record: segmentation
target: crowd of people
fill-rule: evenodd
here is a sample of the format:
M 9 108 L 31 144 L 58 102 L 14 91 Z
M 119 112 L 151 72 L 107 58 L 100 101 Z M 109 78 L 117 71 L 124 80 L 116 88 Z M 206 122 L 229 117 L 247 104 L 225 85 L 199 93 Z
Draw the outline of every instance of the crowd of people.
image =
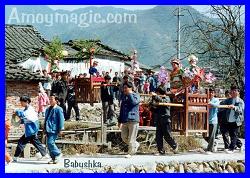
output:
M 117 125 L 121 130 L 121 139 L 129 145 L 128 157 L 136 153 L 140 145 L 136 140 L 140 121 L 140 94 L 150 94 L 154 102 L 169 103 L 171 99 L 167 95 L 168 92 L 175 92 L 184 85 L 183 78 L 184 73 L 180 66 L 180 60 L 174 58 L 171 62 L 173 70 L 170 74 L 170 81 L 166 82 L 158 81 L 159 78 L 151 72 L 145 73 L 141 71 L 136 73 L 132 71 L 126 70 L 122 73 L 115 72 L 113 79 L 108 72 L 102 72 L 103 81 L 101 84 L 100 91 L 103 114 L 103 122 L 108 125 Z M 62 154 L 55 144 L 57 137 L 61 134 L 64 127 L 64 122 L 70 119 L 72 107 L 75 111 L 76 115 L 76 120 L 80 120 L 79 108 L 76 99 L 74 85 L 76 78 L 86 78 L 88 74 L 81 74 L 77 77 L 71 78 L 70 72 L 52 73 L 51 77 L 44 69 L 43 73 L 48 80 L 40 84 L 39 102 L 38 113 L 45 117 L 44 127 L 44 131 L 47 136 L 47 145 L 51 159 L 50 164 L 57 163 Z M 233 85 L 228 93 L 227 91 L 228 98 L 220 103 L 219 99 L 215 95 L 214 87 L 209 89 L 209 135 L 206 139 L 208 143 L 206 151 L 210 154 L 217 151 L 217 143 L 216 138 L 219 130 L 223 137 L 226 153 L 232 153 L 238 148 L 243 147 L 238 136 L 240 127 L 244 119 L 244 101 L 239 98 L 239 89 Z M 47 157 L 45 149 L 37 137 L 37 134 L 39 129 L 37 113 L 31 105 L 30 97 L 23 96 L 19 99 L 24 110 L 15 110 L 13 114 L 20 118 L 25 127 L 25 134 L 19 139 L 17 148 L 14 157 L 15 162 L 28 142 L 32 143 L 42 155 L 41 159 Z M 157 154 L 164 155 L 163 138 L 170 145 L 174 153 L 178 153 L 178 145 L 171 133 L 171 122 L 172 118 L 169 106 L 163 106 L 155 105 L 151 111 L 156 129 L 156 140 L 158 152 Z M 93 77 L 100 77 L 99 73 L 97 69 L 98 63 L 95 61 L 89 70 L 89 74 Z M 198 59 L 193 56 L 189 61 L 191 65 L 191 70 L 200 70 L 196 64 Z M 115 100 L 117 100 L 120 111 L 119 117 L 115 115 Z M 199 87 L 199 83 L 195 82 L 189 87 L 195 89 L 192 91 L 197 91 Z M 10 155 L 6 152 L 6 162 L 12 161 Z M 217 107 L 220 105 L 226 105 L 229 107 L 222 109 Z M 9 125 L 6 123 L 6 135 L 8 135 Z

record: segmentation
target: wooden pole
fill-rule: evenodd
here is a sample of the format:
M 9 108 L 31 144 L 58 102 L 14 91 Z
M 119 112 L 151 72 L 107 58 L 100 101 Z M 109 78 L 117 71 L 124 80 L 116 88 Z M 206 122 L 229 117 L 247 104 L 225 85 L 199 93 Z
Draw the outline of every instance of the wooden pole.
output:
M 215 107 L 217 108 L 230 109 L 231 105 L 220 105 L 218 106 Z
M 94 101 L 93 91 L 94 93 L 93 88 L 93 81 L 91 73 L 90 76 L 90 104 L 92 107 L 94 102 L 93 99 Z M 90 56 L 90 66 L 92 66 L 92 61 L 94 54 L 94 50 L 95 52 L 94 48 L 91 48 L 90 51 L 91 55 Z
M 184 104 L 174 103 L 156 103 L 152 105 L 159 106 L 166 106 L 179 107 L 184 107 Z M 140 103 L 140 105 L 150 105 L 147 103 Z
M 154 95 L 150 94 L 140 94 L 140 96 L 145 96 L 152 97 Z M 167 96 L 165 95 L 156 95 L 162 97 Z M 165 93 L 168 94 L 173 94 L 171 93 Z
M 182 128 L 183 131 L 185 136 L 188 136 L 188 129 L 189 121 L 188 123 L 189 118 L 188 103 L 189 102 L 188 99 L 188 88 L 186 88 L 185 91 L 185 110 L 184 121 L 184 125 L 183 123 L 184 128 Z
M 209 136 L 209 108 L 207 104 L 207 117 L 206 120 L 207 118 L 206 122 L 207 124 L 206 123 L 207 135 L 205 136 Z M 207 101 L 206 101 L 208 104 L 209 98 L 209 92 L 207 89 Z

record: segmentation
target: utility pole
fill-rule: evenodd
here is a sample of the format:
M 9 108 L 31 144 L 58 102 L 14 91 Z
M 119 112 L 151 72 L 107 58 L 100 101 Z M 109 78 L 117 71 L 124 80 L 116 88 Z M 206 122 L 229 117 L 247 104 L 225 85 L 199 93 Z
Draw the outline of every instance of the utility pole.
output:
M 180 59 L 180 16 L 184 16 L 182 15 L 181 14 L 181 10 L 180 6 L 178 6 L 177 11 L 177 15 L 174 16 L 177 16 L 177 42 L 176 40 L 177 44 L 177 58 Z

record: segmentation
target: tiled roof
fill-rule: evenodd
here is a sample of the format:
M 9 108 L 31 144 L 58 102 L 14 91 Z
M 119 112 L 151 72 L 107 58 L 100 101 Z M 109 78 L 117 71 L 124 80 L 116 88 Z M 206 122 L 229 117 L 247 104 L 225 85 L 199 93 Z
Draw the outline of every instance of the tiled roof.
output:
M 39 54 L 40 53 L 40 49 L 46 44 L 46 40 L 43 38 L 41 36 L 38 32 L 33 26 L 27 25 L 5 25 L 5 61 L 6 59 L 5 66 L 5 70 L 6 80 L 9 81 L 40 81 L 45 80 L 47 79 L 40 75 L 40 73 L 34 72 L 33 72 L 18 65 L 18 63 L 25 61 L 31 57 L 31 56 L 35 56 Z
M 5 72 L 6 81 L 43 81 L 48 80 L 43 76 L 39 74 L 41 73 L 37 72 L 33 72 L 18 65 L 11 62 L 6 61 Z
M 69 56 L 65 58 L 68 59 L 74 59 L 78 58 L 77 55 L 79 51 L 82 51 L 81 47 L 80 49 L 81 43 L 81 42 L 88 43 L 92 43 L 97 50 L 98 47 L 99 51 L 95 53 L 95 55 L 108 56 L 121 58 L 119 59 L 125 61 L 131 61 L 130 56 L 122 52 L 112 48 L 109 46 L 104 44 L 99 40 L 71 40 L 66 43 L 64 43 L 64 47 L 68 47 L 64 49 L 69 51 Z
M 10 60 L 14 62 L 15 63 L 19 63 L 24 61 L 31 57 L 31 56 L 38 55 L 40 51 L 46 43 L 47 42 L 32 25 L 7 25 L 9 24 L 5 25 L 5 42 L 6 60 Z

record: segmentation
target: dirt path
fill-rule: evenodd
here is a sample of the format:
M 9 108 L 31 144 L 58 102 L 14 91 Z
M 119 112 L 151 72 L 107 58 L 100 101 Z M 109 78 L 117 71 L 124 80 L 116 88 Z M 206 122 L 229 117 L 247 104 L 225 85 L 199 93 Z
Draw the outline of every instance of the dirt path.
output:
M 93 170 L 103 169 L 108 166 L 115 167 L 127 167 L 131 165 L 136 165 L 145 166 L 149 168 L 155 167 L 157 163 L 161 162 L 164 163 L 175 162 L 179 163 L 188 162 L 195 162 L 218 161 L 245 160 L 245 152 L 237 152 L 233 154 L 227 154 L 223 152 L 216 153 L 209 155 L 202 153 L 193 152 L 184 153 L 173 155 L 158 156 L 152 155 L 135 155 L 130 158 L 125 158 L 125 155 L 113 155 L 101 154 L 92 156 L 88 155 L 83 155 L 68 157 L 63 157 L 59 163 L 55 165 L 48 165 L 46 160 L 38 161 L 34 158 L 28 159 L 20 159 L 18 163 L 12 163 L 5 167 L 6 173 L 15 172 L 55 172 L 52 170 L 67 169 L 73 171 L 80 170 L 84 172 L 93 172 Z

